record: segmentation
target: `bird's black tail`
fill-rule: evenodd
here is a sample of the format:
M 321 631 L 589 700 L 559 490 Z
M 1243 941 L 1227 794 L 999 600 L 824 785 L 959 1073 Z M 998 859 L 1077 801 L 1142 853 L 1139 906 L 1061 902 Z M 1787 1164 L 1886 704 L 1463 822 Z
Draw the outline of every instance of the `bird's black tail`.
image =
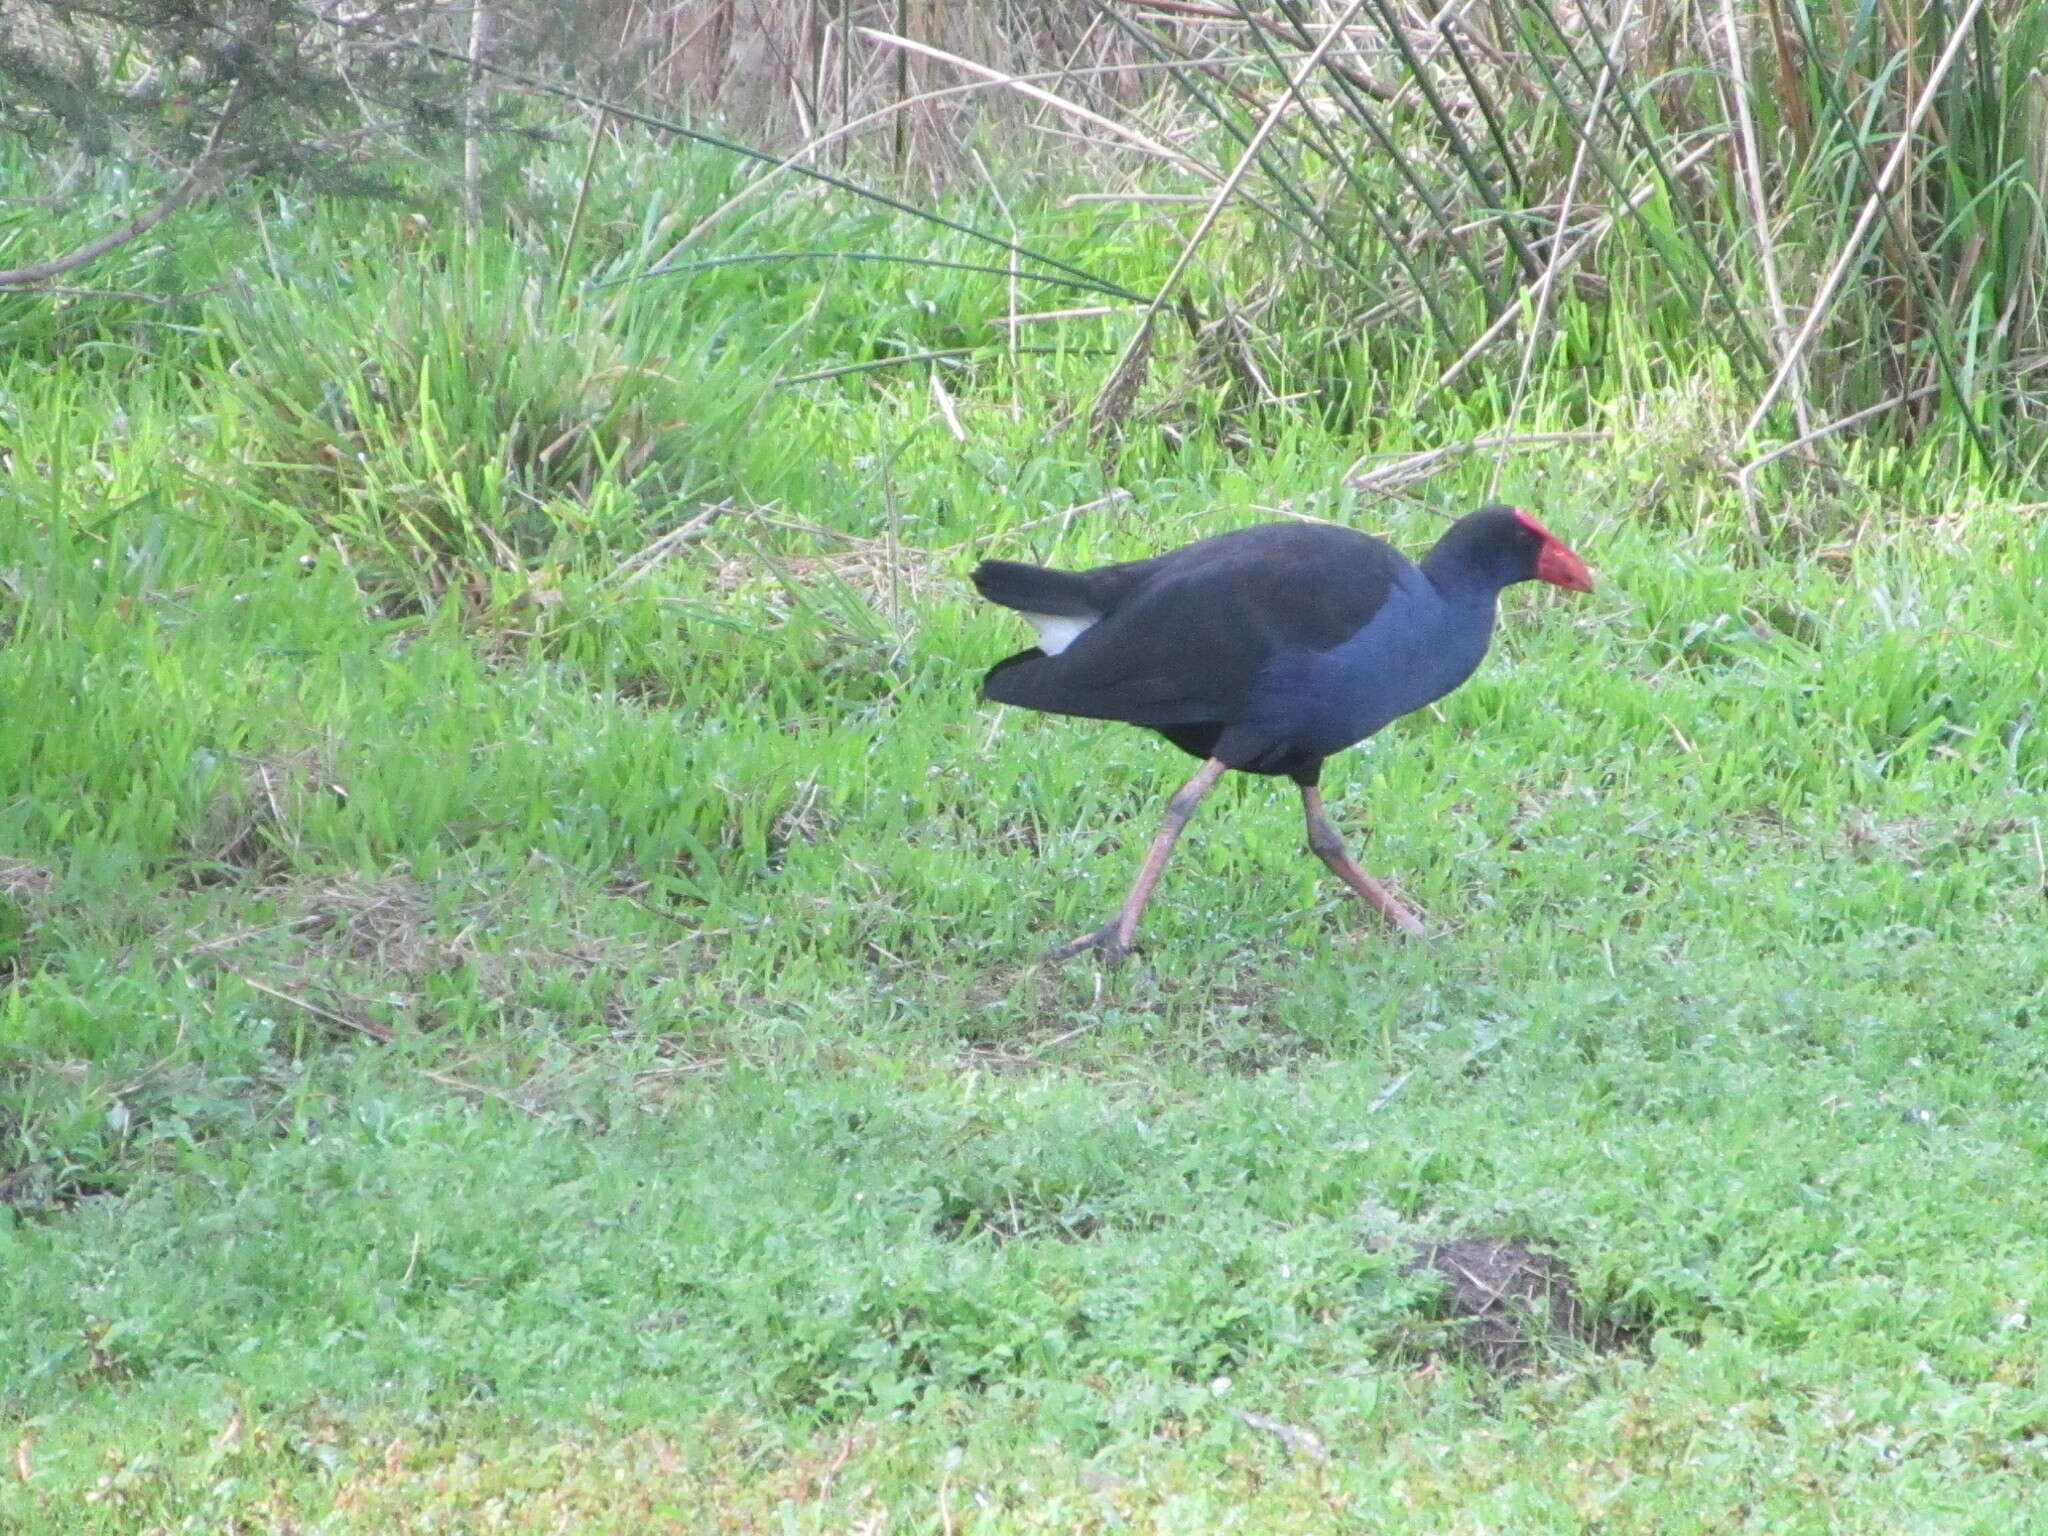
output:
M 1061 617 L 1090 617 L 1100 615 L 1100 600 L 1084 575 L 1018 562 L 985 559 L 971 572 L 971 579 L 983 598 L 1018 611 Z
M 997 663 L 985 674 L 982 691 L 983 696 L 993 702 L 1023 704 L 1029 684 L 1018 670 L 1033 662 L 1046 660 L 1044 653 L 1035 647 L 1012 655 Z

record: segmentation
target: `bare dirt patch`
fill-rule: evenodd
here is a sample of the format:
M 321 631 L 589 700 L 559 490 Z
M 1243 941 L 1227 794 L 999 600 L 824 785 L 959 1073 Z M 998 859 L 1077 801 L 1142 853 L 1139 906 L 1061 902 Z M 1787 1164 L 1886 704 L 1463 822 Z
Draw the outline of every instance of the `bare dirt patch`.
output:
M 1327 1057 L 1328 1045 L 1307 1033 L 1287 1015 L 1296 958 L 1283 953 L 1247 960 L 1225 979 L 1214 972 L 1175 973 L 1171 967 L 1171 940 L 1148 952 L 1142 943 L 1120 972 L 1085 963 L 1047 964 L 1037 944 L 1069 935 L 1048 922 L 1014 966 L 985 968 L 966 989 L 955 1059 L 964 1071 L 1035 1072 L 1051 1068 L 1091 1075 L 1087 1062 L 1061 1050 L 1071 1042 L 1142 1019 L 1159 1020 L 1158 1052 L 1180 1058 L 1196 1053 L 1230 1075 L 1251 1076 Z M 1183 1019 L 1213 1021 L 1186 1031 L 1172 1025 Z
M 323 950 L 358 961 L 378 961 L 411 977 L 446 960 L 438 954 L 427 960 L 433 911 L 427 888 L 401 873 L 324 883 L 304 889 L 302 931 Z
M 0 856 L 0 898 L 18 901 L 38 896 L 48 891 L 54 883 L 54 873 L 46 867 L 24 860 Z
M 1526 1371 L 1547 1355 L 1613 1351 L 1634 1342 L 1633 1331 L 1598 1317 L 1586 1304 L 1570 1265 L 1516 1237 L 1468 1236 L 1418 1245 L 1404 1269 L 1408 1274 L 1438 1276 L 1443 1285 L 1431 1308 L 1438 1341 L 1498 1374 Z
M 490 941 L 502 916 L 487 903 L 450 914 L 437 913 L 429 889 L 404 874 L 310 886 L 298 896 L 305 912 L 299 930 L 306 941 L 308 966 L 334 982 L 349 977 L 384 994 L 417 994 L 434 975 L 466 971 L 477 991 L 499 1006 L 515 1005 L 542 978 L 570 977 L 579 982 L 615 974 L 622 981 L 630 967 L 649 959 L 652 947 L 565 931 L 547 934 L 520 932 L 508 943 Z M 615 985 L 603 988 L 601 1010 L 607 1023 L 622 1028 L 631 1013 L 631 1001 Z M 693 946 L 686 942 L 668 946 L 668 965 L 682 965 Z

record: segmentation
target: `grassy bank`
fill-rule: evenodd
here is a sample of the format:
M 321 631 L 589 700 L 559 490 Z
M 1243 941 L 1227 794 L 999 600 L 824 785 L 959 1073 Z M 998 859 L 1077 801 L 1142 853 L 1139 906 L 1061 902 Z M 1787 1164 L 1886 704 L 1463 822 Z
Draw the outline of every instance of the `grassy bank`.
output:
M 2010 1532 L 2029 1528 L 2048 1430 L 2036 1316 L 2048 1300 L 2042 1087 L 2043 544 L 2037 516 L 1933 443 L 1787 476 L 1745 502 L 1724 450 L 1744 414 L 1705 343 L 1617 311 L 1596 357 L 1529 390 L 1440 394 L 1425 359 L 1367 355 L 1341 411 L 1261 408 L 1187 343 L 1168 342 L 1116 456 L 1089 440 L 1085 415 L 1127 322 L 1008 322 L 1084 300 L 948 267 L 823 260 L 727 265 L 625 287 L 732 187 L 712 157 L 630 158 L 604 170 L 557 298 L 574 159 L 544 167 L 475 251 L 431 217 L 293 202 L 195 211 L 174 245 L 124 250 L 94 281 L 170 299 L 0 297 L 11 473 L 0 523 L 0 1440 L 0 1519 L 12 1529 L 1019 1529 Z M 1602 578 L 1591 600 L 1516 589 L 1482 675 L 1330 772 L 1331 806 L 1364 860 L 1430 913 L 1431 942 L 1385 940 L 1302 852 L 1292 797 L 1253 781 L 1220 791 L 1188 837 L 1125 972 L 1037 968 L 1041 950 L 1108 914 L 1183 759 L 1136 731 L 994 713 L 974 698 L 979 671 L 1022 641 L 962 580 L 982 553 L 1083 565 L 1286 513 L 1336 518 L 1424 548 L 1449 513 L 1497 495 L 1534 506 Z M 1477 1233 L 1537 1241 L 1568 1265 L 1609 1350 L 1553 1342 L 1509 1372 L 1463 1350 L 1416 1245 Z M 1173 264 L 1171 225 L 1049 200 L 959 211 L 1143 293 Z M 789 194 L 720 247 L 988 260 L 971 242 Z M 1492 434 L 1518 439 L 1403 477 L 1403 457 Z

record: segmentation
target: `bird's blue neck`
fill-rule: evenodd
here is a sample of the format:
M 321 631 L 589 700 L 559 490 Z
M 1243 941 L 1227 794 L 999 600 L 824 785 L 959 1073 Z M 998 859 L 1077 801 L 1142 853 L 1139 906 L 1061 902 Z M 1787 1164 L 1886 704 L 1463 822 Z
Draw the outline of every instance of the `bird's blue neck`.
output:
M 1482 608 L 1491 613 L 1506 583 L 1487 571 L 1476 569 L 1464 561 L 1449 560 L 1435 563 L 1426 558 L 1421 565 L 1422 572 L 1436 592 L 1448 605 L 1463 609 Z

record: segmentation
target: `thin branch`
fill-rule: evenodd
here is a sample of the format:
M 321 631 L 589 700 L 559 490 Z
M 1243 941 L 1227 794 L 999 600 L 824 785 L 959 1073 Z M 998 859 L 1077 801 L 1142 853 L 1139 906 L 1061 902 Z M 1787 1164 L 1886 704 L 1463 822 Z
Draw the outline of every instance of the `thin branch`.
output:
M 1612 229 L 1622 215 L 1631 213 L 1660 189 L 1658 181 L 1644 181 L 1625 198 L 1618 210 L 1602 215 L 1560 258 L 1547 265 L 1537 285 L 1538 297 L 1547 292 L 1550 284 L 1575 267 L 1579 258 Z M 1447 388 L 1505 331 L 1524 313 L 1520 307 L 1508 307 L 1440 377 L 1438 389 Z M 1723 134 L 1713 134 L 1673 165 L 1672 176 L 1683 174 L 1718 146 Z
M 635 583 L 661 564 L 679 548 L 706 535 L 718 519 L 737 510 L 735 503 L 728 500 L 707 506 L 685 522 L 663 534 L 619 565 L 607 579 L 626 585 Z
M 578 184 L 578 190 L 558 265 L 554 290 L 558 302 L 567 282 L 571 261 L 584 223 L 596 165 L 606 134 L 608 114 L 601 109 L 595 114 L 590 142 Z
M 481 127 L 486 97 L 482 67 L 491 41 L 492 19 L 492 0 L 470 0 L 471 6 L 468 40 L 469 87 L 464 104 L 463 148 L 465 239 L 472 247 L 477 240 L 481 211 L 483 169 L 482 162 Z
M 899 366 L 951 361 L 971 357 L 988 350 L 988 344 L 983 345 L 907 353 L 840 365 L 802 374 L 783 376 L 776 380 L 774 387 L 778 388 L 865 373 Z M 1018 355 L 1045 355 L 1088 356 L 1103 355 L 1106 349 L 1039 346 L 1013 346 L 1008 349 Z
M 915 266 L 982 273 L 1103 293 L 1113 297 L 1125 296 L 1124 291 L 1108 283 L 1056 273 L 1029 271 L 1015 268 L 896 253 L 823 249 L 741 253 L 655 267 L 623 277 L 594 281 L 587 286 L 596 291 L 658 277 L 679 275 L 725 267 L 782 261 L 846 261 L 896 263 Z
M 1095 112 L 1080 103 L 1033 84 L 1030 77 L 1000 71 L 922 41 L 861 26 L 856 33 L 874 43 L 898 50 L 899 54 L 914 53 L 951 66 L 998 87 L 1007 88 L 1132 145 L 1198 179 L 1215 180 L 1214 170 L 1131 126 Z
M 610 112 L 612 118 L 693 142 L 825 184 L 857 197 L 1040 262 L 1092 282 L 1100 282 L 1083 269 L 849 179 L 794 162 L 730 138 L 624 106 L 619 103 L 545 79 L 530 72 L 486 61 L 480 66 L 485 73 L 520 85 L 536 93 Z M 368 25 L 351 28 L 354 33 L 402 45 L 428 56 L 467 65 L 465 54 Z M 1143 302 L 1145 295 L 1110 284 L 1101 285 L 1132 302 Z
M 803 171 L 800 163 L 816 157 L 820 152 L 902 112 L 951 98 L 1043 81 L 1057 81 L 1103 73 L 1169 71 L 1181 66 L 1173 62 L 1139 62 L 1127 64 L 1095 66 L 1080 70 L 1056 69 L 1021 75 L 995 75 L 950 86 L 927 90 L 900 101 L 887 103 L 808 139 L 701 219 L 676 241 L 669 255 L 693 243 L 738 206 L 772 188 L 783 171 Z M 1225 56 L 1212 61 L 1222 66 L 1258 62 L 1259 55 Z M 1191 174 L 1212 182 L 1218 174 L 1198 161 L 1191 161 Z M 1206 202 L 1206 196 L 1194 195 L 1193 201 Z
M 535 1119 L 546 1119 L 541 1111 L 507 1091 L 474 1083 L 432 1069 L 421 1068 L 421 1075 L 458 1093 L 470 1096 L 493 1098 Z
M 61 257 L 33 265 L 0 272 L 0 288 L 27 288 L 39 286 L 87 265 L 123 245 L 138 239 L 206 191 L 226 163 L 219 151 L 225 130 L 244 102 L 248 91 L 246 78 L 239 76 L 202 152 L 179 186 L 155 207 L 108 234 Z
M 1128 489 L 1117 488 L 1100 497 L 1006 527 L 999 534 L 979 533 L 952 545 L 929 551 L 930 557 L 935 560 L 972 548 L 985 549 L 997 536 L 1008 540 L 1023 532 L 1054 522 L 1060 523 L 1059 537 L 1064 537 L 1074 520 L 1084 514 L 1121 505 L 1135 499 Z
M 1510 407 L 1510 420 L 1520 412 L 1564 261 L 1575 258 L 1577 250 L 1566 252 L 1563 241 L 1590 153 L 1591 139 L 1582 137 L 1577 147 L 1562 196 L 1560 211 L 1545 266 L 1536 287 L 1533 316 L 1527 328 Z M 1602 49 L 1603 62 L 1589 110 L 1589 119 L 1598 119 L 1614 76 L 1612 49 Z M 1634 15 L 1635 0 L 1626 0 L 1621 16 L 1613 28 L 1617 47 Z M 1495 459 L 1488 491 L 1489 500 L 1498 490 L 1498 482 L 1506 461 L 1505 446 Z

